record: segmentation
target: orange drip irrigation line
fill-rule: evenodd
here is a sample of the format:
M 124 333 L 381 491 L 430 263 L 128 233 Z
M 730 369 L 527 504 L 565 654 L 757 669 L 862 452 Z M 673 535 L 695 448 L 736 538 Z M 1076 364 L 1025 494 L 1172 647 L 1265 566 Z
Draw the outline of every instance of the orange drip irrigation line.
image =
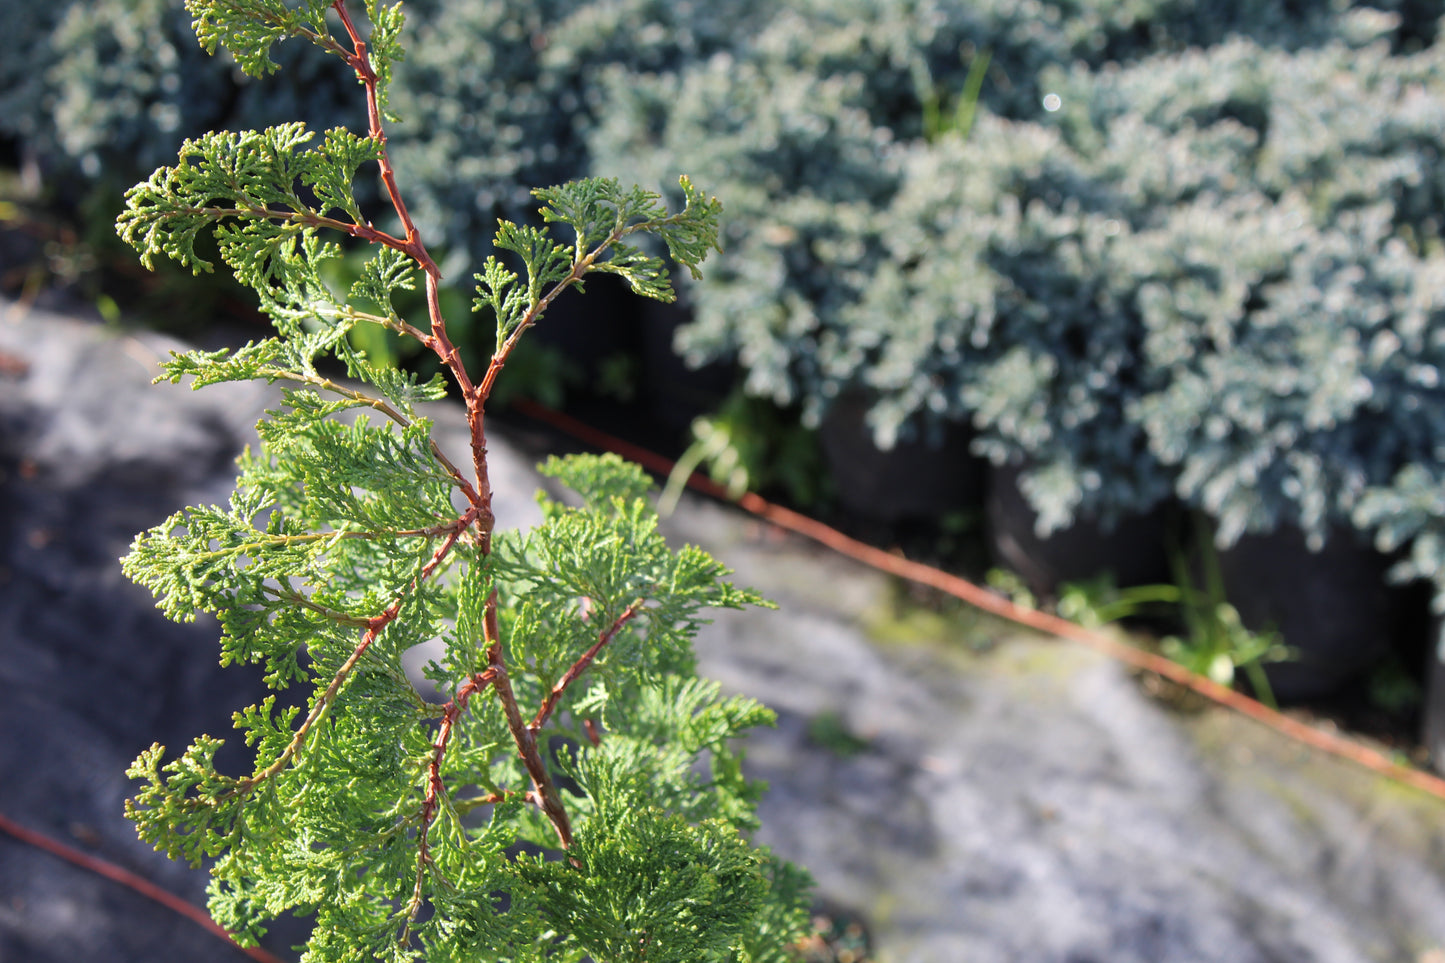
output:
M 850 537 L 800 513 L 775 505 L 750 492 L 735 501 L 741 508 L 781 528 L 797 533 L 883 572 L 931 587 L 1004 619 L 1047 634 L 1076 641 L 1132 667 L 1156 674 L 1274 729 L 1307 746 L 1350 761 L 1377 773 L 1445 800 L 1445 779 L 1396 761 L 1355 740 L 1311 726 L 1155 653 L 1147 652 L 1050 613 L 1019 606 L 1000 595 L 950 573 L 896 555 Z M 599 430 L 565 414 L 525 399 L 513 403 L 520 413 L 557 428 L 589 446 L 611 451 L 665 477 L 670 474 L 675 464 L 664 457 Z M 732 501 L 723 487 L 695 472 L 688 480 L 689 487 L 715 498 Z
M 240 947 L 226 930 L 213 921 L 204 910 L 159 887 L 140 876 L 109 862 L 79 851 L 44 834 L 27 828 L 0 814 L 0 830 L 27 844 L 122 885 L 189 919 L 261 963 L 284 963 L 279 958 L 260 947 Z

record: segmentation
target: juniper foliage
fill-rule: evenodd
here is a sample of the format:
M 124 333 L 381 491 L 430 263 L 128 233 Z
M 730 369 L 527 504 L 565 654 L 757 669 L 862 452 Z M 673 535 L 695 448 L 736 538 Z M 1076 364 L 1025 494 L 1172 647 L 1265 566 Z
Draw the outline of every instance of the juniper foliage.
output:
M 805 424 L 819 424 L 840 398 L 870 397 L 869 424 L 881 448 L 953 421 L 970 425 L 976 454 L 1019 467 L 1040 536 L 1084 518 L 1109 522 L 1176 498 L 1212 517 L 1221 546 L 1249 533 L 1296 527 L 1318 546 L 1330 531 L 1356 527 L 1393 550 L 1427 529 L 1390 511 L 1420 512 L 1419 472 L 1434 473 L 1445 447 L 1438 328 L 1442 292 L 1439 158 L 1445 47 L 1436 39 L 1440 4 L 1360 3 L 939 3 L 926 0 L 791 1 L 725 54 L 641 79 L 615 74 L 590 140 L 596 171 L 628 170 L 650 184 L 675 165 L 727 192 L 733 213 L 724 255 L 688 294 L 696 313 L 676 341 L 691 362 L 737 357 L 750 394 L 801 410 Z M 968 90 L 966 69 L 989 57 L 969 128 L 929 134 L 929 112 Z M 1445 581 L 1440 555 L 1425 542 L 1408 571 Z
M 760 787 L 744 777 L 736 737 L 773 719 L 767 708 L 696 678 L 691 642 L 708 609 L 766 604 L 702 550 L 665 545 L 642 470 L 609 455 L 553 459 L 542 470 L 576 495 L 570 502 L 541 497 L 545 521 L 527 533 L 500 529 L 490 509 L 485 404 L 513 348 L 559 294 L 596 271 L 618 274 L 640 295 L 673 298 L 665 263 L 636 243 L 646 235 L 691 273 L 717 244 L 719 205 L 682 178 L 683 209 L 669 213 L 656 194 L 598 178 L 538 190 L 543 228 L 501 222 L 493 256 L 476 276 L 478 317 L 496 320 L 496 347 L 486 372 L 474 380 L 452 343 L 438 297 L 439 274 L 410 217 L 387 152 L 384 122 L 391 68 L 401 56 L 401 4 L 380 1 L 186 0 L 203 46 L 224 47 L 253 75 L 274 69 L 273 44 L 299 36 L 344 61 L 364 86 L 370 123 L 365 136 L 337 128 L 318 135 L 297 122 L 257 131 L 210 133 L 184 143 L 178 161 L 130 190 L 117 229 L 149 265 L 164 256 L 198 272 L 214 269 L 195 244 L 209 230 L 228 269 L 255 291 L 277 334 L 238 349 L 174 354 L 160 378 L 195 386 L 253 378 L 283 385 L 280 404 L 259 423 L 260 450 L 244 454 L 230 504 L 190 507 L 138 537 L 122 566 L 177 621 L 208 611 L 220 618 L 222 663 L 260 663 L 272 688 L 306 687 L 307 703 L 283 708 L 274 695 L 234 716 L 256 759 L 250 774 L 220 773 L 213 763 L 220 739 L 203 734 L 174 759 L 154 745 L 129 770 L 142 786 L 126 809 L 144 840 L 193 865 L 212 859 L 211 913 L 243 943 L 253 943 L 282 912 L 316 917 L 304 960 L 783 961 L 806 924 L 806 874 L 749 842 Z M 370 363 L 345 336 L 361 320 L 383 325 L 434 350 L 467 405 L 472 450 L 456 460 L 438 446 L 417 406 L 448 393 L 443 375 L 426 382 Z M 320 271 L 342 248 L 328 234 L 368 241 L 376 252 L 349 292 L 332 291 Z M 376 169 L 399 224 L 391 234 L 364 217 L 354 190 L 359 171 Z M 407 650 L 440 639 L 445 653 L 425 670 L 446 702 L 429 702 L 402 670 Z M 422 284 L 429 318 L 417 327 L 393 309 L 393 293 Z M 323 359 L 341 361 L 351 380 L 334 380 Z

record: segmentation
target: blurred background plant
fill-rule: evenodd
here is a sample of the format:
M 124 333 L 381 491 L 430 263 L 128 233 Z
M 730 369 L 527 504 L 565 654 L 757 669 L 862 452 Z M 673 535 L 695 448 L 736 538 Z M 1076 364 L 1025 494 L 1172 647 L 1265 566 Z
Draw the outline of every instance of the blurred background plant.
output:
M 794 504 L 817 505 L 829 496 L 831 487 L 816 436 L 771 403 L 736 390 L 719 407 L 715 413 L 695 419 L 691 425 L 692 440 L 669 475 L 661 497 L 660 510 L 664 515 L 673 511 L 690 475 L 704 465 L 711 480 L 724 487 L 729 497 L 737 499 L 747 492 L 776 492 Z
M 1278 707 L 1264 666 L 1287 661 L 1297 657 L 1272 626 L 1256 632 L 1244 626 L 1237 609 L 1227 600 L 1218 557 L 1208 533 L 1208 524 L 1202 515 L 1194 516 L 1200 536 L 1194 540 L 1195 554 L 1175 543 L 1170 555 L 1174 583 L 1119 587 L 1108 571 L 1088 580 L 1062 585 L 1053 608 L 1060 616 L 1090 628 L 1122 624 L 1147 631 L 1146 641 L 1172 660 L 1221 685 L 1232 686 L 1238 674 L 1244 675 L 1254 696 L 1272 708 Z M 1036 607 L 1040 604 L 1018 577 L 1000 569 L 989 575 L 989 585 L 1025 607 Z
M 1200 588 L 1187 580 L 1174 585 L 1135 586 L 1119 589 L 1107 575 L 1088 583 L 1071 583 L 1063 587 L 1055 609 L 1061 616 L 1091 627 L 1100 627 L 1126 620 L 1149 619 L 1153 626 L 1169 632 L 1158 639 L 1158 650 L 1195 673 L 1224 686 L 1233 686 L 1239 672 L 1248 679 L 1253 696 L 1272 708 L 1278 707 L 1263 665 L 1288 660 L 1293 656 L 1274 629 L 1254 633 L 1243 626 L 1237 609 L 1225 600 L 1217 575 Z
M 397 72 L 393 156 L 418 186 L 415 212 L 457 284 L 484 255 L 497 217 L 526 218 L 530 185 L 598 173 L 666 187 L 685 169 L 726 201 L 725 250 L 704 281 L 683 285 L 684 314 L 666 330 L 686 363 L 735 365 L 702 417 L 672 400 L 677 446 L 726 485 L 769 488 L 806 507 L 830 504 L 815 431 L 847 399 L 863 399 L 865 427 L 881 450 L 913 442 L 963 444 L 1019 487 L 1041 537 L 1087 522 L 1108 526 L 1175 503 L 1206 513 L 1221 550 L 1252 534 L 1296 530 L 1311 548 L 1361 535 L 1390 557 L 1395 579 L 1430 582 L 1445 615 L 1445 244 L 1445 48 L 1436 40 L 1445 0 L 1226 0 L 984 0 L 966 5 L 935 0 L 411 0 L 414 57 Z M 261 87 L 195 48 L 180 4 L 166 0 L 0 1 L 12 42 L 0 70 L 0 157 L 16 172 L 6 225 L 69 219 L 69 252 L 32 244 L 20 258 L 59 279 L 78 264 L 108 264 L 110 197 L 168 156 L 177 137 L 301 116 L 315 128 L 356 123 L 348 76 L 300 61 Z M 648 362 L 551 342 L 529 359 L 525 391 L 550 403 L 624 401 L 649 379 Z M 225 297 L 177 278 L 147 289 L 173 329 L 205 324 Z M 612 325 L 608 343 L 627 343 L 644 323 L 626 298 L 592 298 L 578 325 Z M 374 358 L 409 363 L 385 333 L 358 328 L 355 339 Z M 34 284 L 35 271 L 8 264 L 0 280 L 12 294 Z M 113 287 L 93 286 L 79 293 L 99 308 Z M 473 333 L 464 351 L 490 352 L 489 337 Z

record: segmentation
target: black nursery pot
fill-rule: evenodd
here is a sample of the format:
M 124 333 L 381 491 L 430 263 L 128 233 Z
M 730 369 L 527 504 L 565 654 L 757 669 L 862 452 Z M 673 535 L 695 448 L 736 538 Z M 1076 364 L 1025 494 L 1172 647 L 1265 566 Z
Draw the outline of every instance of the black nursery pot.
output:
M 621 353 L 637 356 L 640 352 L 639 321 L 636 300 L 620 278 L 603 275 L 587 278 L 585 294 L 573 288 L 562 293 L 528 334 L 529 340 L 556 351 L 579 372 L 587 385 L 595 385 L 601 376 L 603 363 L 609 356 Z
M 923 440 L 901 441 L 888 451 L 878 449 L 864 418 L 872 405 L 871 396 L 851 393 L 834 402 L 825 416 L 819 430 L 819 442 L 835 484 L 839 502 L 845 510 L 870 521 L 892 524 L 908 519 L 934 517 L 979 506 L 984 492 L 986 463 L 970 452 L 971 430 L 960 423 L 946 427 L 940 444 L 932 445 Z
M 690 368 L 673 347 L 677 330 L 692 320 L 691 310 L 679 302 L 666 303 L 633 295 L 634 309 L 639 323 L 640 357 L 645 375 L 642 381 L 643 395 L 653 418 L 671 430 L 686 430 L 696 418 L 714 412 L 722 405 L 738 378 L 737 368 L 729 364 L 713 363 L 697 368 Z
M 1283 702 L 1327 697 L 1340 691 L 1381 659 L 1391 647 L 1401 594 L 1388 585 L 1385 576 L 1391 560 L 1344 530 L 1333 531 L 1320 552 L 1309 551 L 1303 532 L 1290 528 L 1263 535 L 1247 535 L 1217 556 L 1226 596 L 1239 612 L 1242 624 L 1255 632 L 1273 626 L 1298 653 L 1297 660 L 1267 665 L 1265 670 L 1275 694 Z
M 1425 699 L 1422 716 L 1421 740 L 1437 772 L 1445 773 L 1445 619 L 1437 617 L 1432 622 L 1425 674 Z
M 1038 516 L 1019 488 L 1019 479 L 1026 466 L 994 466 L 989 469 L 986 517 L 989 551 L 994 562 L 1015 572 L 1036 595 L 1053 596 L 1064 583 L 1083 581 L 1111 571 L 1116 585 L 1122 587 L 1173 582 L 1167 549 L 1171 506 L 1163 505 L 1146 514 L 1126 516 L 1109 527 L 1089 517 L 1077 518 L 1071 527 L 1042 537 L 1035 532 Z

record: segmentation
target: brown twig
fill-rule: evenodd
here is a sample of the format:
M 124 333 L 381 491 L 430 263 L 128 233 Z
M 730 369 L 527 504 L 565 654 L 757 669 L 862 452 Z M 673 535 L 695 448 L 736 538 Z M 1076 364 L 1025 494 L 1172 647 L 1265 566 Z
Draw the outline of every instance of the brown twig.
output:
M 201 215 L 219 220 L 232 217 L 283 222 L 296 222 L 306 226 L 331 229 L 369 242 L 383 245 L 413 256 L 412 249 L 405 240 L 399 239 L 368 224 L 359 224 L 325 216 L 310 210 L 280 210 L 263 206 L 255 207 L 204 207 L 171 208 L 174 213 L 182 212 L 194 215 Z
M 436 742 L 432 746 L 433 754 L 428 766 L 427 790 L 419 817 L 417 867 L 415 884 L 399 943 L 404 946 L 410 941 L 410 927 L 414 922 L 421 906 L 426 868 L 431 862 L 429 847 L 429 830 L 446 790 L 441 777 L 441 769 L 452 732 L 457 720 L 466 709 L 471 696 L 482 690 L 494 680 L 494 670 L 490 669 L 469 677 L 445 707 Z
M 485 402 L 511 348 L 510 342 L 492 358 L 481 389 L 473 384 L 456 346 L 449 337 L 440 304 L 440 271 L 426 250 L 398 187 L 389 155 L 378 95 L 378 78 L 363 41 L 342 0 L 331 3 L 351 41 L 352 51 L 345 58 L 365 87 L 370 135 L 378 145 L 378 163 L 388 196 L 406 234 L 401 248 L 422 267 L 431 333 L 421 340 L 452 372 L 466 405 L 477 490 L 463 528 L 474 527 L 480 554 L 489 555 L 495 520 L 491 510 L 492 492 L 489 479 L 485 427 Z M 495 591 L 487 600 L 484 629 L 488 668 L 483 674 L 501 702 L 507 723 L 532 782 L 536 800 L 553 825 L 563 848 L 570 847 L 572 837 L 568 816 L 538 750 L 533 732 L 524 724 L 510 683 L 497 617 Z M 345 676 L 380 629 L 396 616 L 399 602 L 387 610 L 366 636 L 318 704 L 318 711 L 328 704 Z M 441 750 L 437 750 L 424 808 L 422 851 L 419 855 L 418 893 L 425 861 L 425 827 L 434 813 Z M 533 320 L 565 284 L 552 291 L 529 315 Z M 448 551 L 461 532 L 459 528 L 442 548 Z M 459 710 L 454 699 L 452 721 Z M 299 731 L 293 746 L 303 737 Z M 451 726 L 444 720 L 448 737 Z
M 490 553 L 490 538 L 494 523 L 491 507 L 491 491 L 486 456 L 483 403 L 486 397 L 479 398 L 458 350 L 450 338 L 440 304 L 440 270 L 427 250 L 396 182 L 394 169 L 389 156 L 378 96 L 378 78 L 363 40 L 350 16 L 344 0 L 332 0 L 335 9 L 352 43 L 352 52 L 345 57 L 366 89 L 369 135 L 378 145 L 378 163 L 389 200 L 401 223 L 405 237 L 398 248 L 413 258 L 424 272 L 424 286 L 431 333 L 422 337 L 422 343 L 436 354 L 451 372 L 466 403 L 478 497 L 473 502 L 480 510 L 477 526 L 479 548 L 483 555 Z
M 367 104 L 369 136 L 378 144 L 378 165 L 389 200 L 403 228 L 404 238 L 395 246 L 415 260 L 424 273 L 424 284 L 431 331 L 421 341 L 438 356 L 451 372 L 467 402 L 482 515 L 479 527 L 484 554 L 488 550 L 491 527 L 490 488 L 486 473 L 485 444 L 480 407 L 471 403 L 475 390 L 457 349 L 449 337 L 439 298 L 440 270 L 426 248 L 397 184 L 387 145 L 378 92 L 378 76 L 371 62 L 367 47 L 347 9 L 345 0 L 333 0 L 332 5 L 351 41 L 353 51 L 343 55 L 364 86 Z M 377 237 L 379 243 L 387 242 Z
M 536 803 L 535 793 L 529 790 L 521 793 L 515 791 L 500 790 L 483 795 L 453 800 L 451 808 L 460 813 L 465 813 L 484 805 L 494 805 L 512 796 L 520 794 L 525 801 Z
M 486 459 L 485 422 L 485 405 L 503 368 L 521 336 L 562 292 L 585 276 L 603 249 L 621 236 L 615 231 L 607 240 L 585 256 L 574 262 L 568 276 L 559 281 L 530 308 L 504 342 L 495 349 L 481 382 L 474 387 L 467 381 L 460 379 L 471 429 L 475 471 L 483 498 L 490 505 L 491 490 Z M 490 552 L 491 523 L 482 526 L 482 553 Z M 435 301 L 437 295 L 428 275 L 428 303 Z M 434 348 L 456 352 L 449 342 L 443 340 Z M 440 331 L 440 338 L 445 339 L 444 326 Z
M 367 620 L 367 630 L 347 661 L 337 670 L 327 688 L 295 732 L 291 741 L 278 757 L 265 769 L 249 777 L 239 780 L 232 792 L 244 793 L 281 772 L 297 754 L 312 730 L 328 712 L 336 697 L 367 650 L 384 629 L 398 617 L 402 603 L 422 582 L 429 578 L 449 553 L 462 533 L 475 521 L 479 510 L 474 506 L 450 525 L 450 532 L 408 586 L 382 613 Z
M 495 590 L 488 599 L 484 622 L 489 668 L 494 671 L 492 686 L 501 703 L 508 726 L 523 762 L 532 780 L 538 804 L 551 822 L 563 849 L 571 848 L 572 834 L 569 818 L 538 749 L 534 733 L 523 721 L 505 665 L 505 659 L 497 618 L 497 598 Z
M 367 47 L 349 13 L 345 0 L 333 0 L 332 4 L 352 44 L 352 52 L 343 55 L 364 86 L 367 104 L 369 136 L 378 144 L 380 172 L 390 201 L 400 220 L 405 236 L 403 250 L 414 258 L 429 275 L 439 275 L 439 270 L 420 240 L 418 231 L 397 186 L 394 169 L 389 158 L 386 134 L 383 126 L 378 91 L 378 77 L 372 64 Z
M 528 728 L 535 735 L 547 721 L 567 688 L 588 668 L 598 654 L 612 639 L 621 628 L 641 611 L 645 599 L 637 598 L 613 622 L 609 627 L 600 633 L 597 641 L 573 663 L 548 693 Z

